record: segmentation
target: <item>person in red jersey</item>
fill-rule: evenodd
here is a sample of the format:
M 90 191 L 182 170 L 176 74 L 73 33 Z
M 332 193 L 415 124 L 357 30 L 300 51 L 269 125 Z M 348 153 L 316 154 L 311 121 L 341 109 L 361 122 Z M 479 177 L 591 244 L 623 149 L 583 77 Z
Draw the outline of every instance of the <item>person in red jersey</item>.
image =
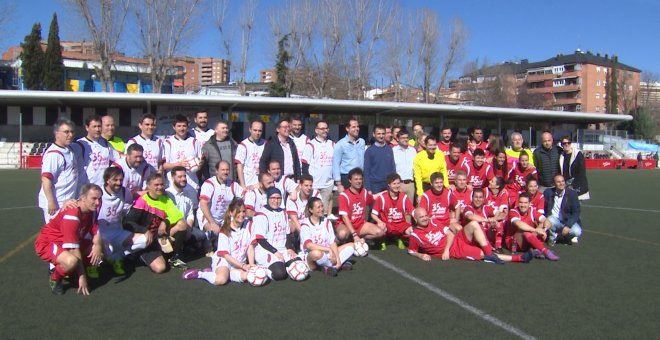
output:
M 498 250 L 502 248 L 502 244 L 505 221 L 509 210 L 509 196 L 508 192 L 504 187 L 504 182 L 502 178 L 498 177 L 494 177 L 488 182 L 488 187 L 485 192 L 485 204 L 491 206 L 495 211 L 495 217 L 497 221 L 497 228 L 493 239 L 492 239 L 494 247 Z
M 447 173 L 449 181 L 450 187 L 453 190 L 455 187 L 455 179 L 456 171 L 460 171 L 465 161 L 463 154 L 460 147 L 456 144 L 452 144 L 448 153 L 445 153 L 446 161 Z
M 463 163 L 462 169 L 467 173 L 468 177 L 468 185 L 471 189 L 484 187 L 494 176 L 490 164 L 485 164 L 485 155 L 484 151 L 480 149 L 476 149 L 473 153 L 474 159 L 471 161 L 467 161 Z
M 545 258 L 552 261 L 556 261 L 560 258 L 550 250 L 546 248 L 543 244 L 547 236 L 547 230 L 544 225 L 545 216 L 530 208 L 530 197 L 528 193 L 521 193 L 518 199 L 518 208 L 513 209 L 509 212 L 507 233 L 505 241 L 507 248 L 513 251 L 527 251 L 532 248 L 535 257 L 541 258 Z
M 440 140 L 437 143 L 437 147 L 440 151 L 441 149 L 445 155 L 449 154 L 452 143 L 451 141 L 452 137 L 452 132 L 451 128 L 445 126 L 441 130 Z
M 398 245 L 400 249 L 406 249 L 401 238 L 408 238 L 412 228 L 411 224 L 406 219 L 406 215 L 411 216 L 414 208 L 410 199 L 400 190 L 401 184 L 401 179 L 398 174 L 394 173 L 387 176 L 387 184 L 388 188 L 386 192 L 376 197 L 371 214 L 373 220 L 380 224 L 385 224 L 386 228 L 386 235 L 398 238 Z M 383 241 L 381 249 L 386 247 Z
M 528 178 L 526 185 L 527 191 L 530 197 L 530 205 L 531 209 L 532 209 L 540 214 L 544 215 L 545 213 L 544 207 L 545 203 L 544 195 L 539 189 L 538 180 L 534 178 Z M 516 206 L 517 208 L 517 201 Z
M 429 214 L 432 221 L 436 224 L 442 226 L 448 226 L 453 222 L 457 222 L 454 212 L 457 203 L 452 194 L 452 191 L 444 187 L 444 178 L 441 172 L 436 172 L 431 175 L 431 189 L 428 190 L 420 197 L 418 207 L 424 208 Z
M 487 141 L 484 141 L 484 135 L 483 130 L 480 126 L 476 126 L 471 129 L 470 136 L 468 142 L 468 149 L 472 154 L 477 149 L 482 149 L 485 153 L 487 159 L 489 151 L 489 145 Z
M 506 187 L 510 197 L 511 206 L 516 204 L 518 195 L 524 191 L 526 186 L 526 182 L 528 178 L 536 178 L 538 177 L 536 168 L 529 163 L 529 156 L 526 151 L 521 151 L 518 162 L 515 162 L 509 172 L 508 178 L 510 179 Z
M 503 178 L 505 182 L 508 182 L 509 167 L 508 166 L 506 153 L 502 150 L 497 150 L 499 151 L 495 151 L 495 155 L 492 162 L 491 166 L 493 171 L 494 176 Z
M 456 216 L 460 216 L 462 213 L 464 208 L 472 204 L 472 197 L 473 189 L 468 188 L 467 181 L 467 174 L 462 170 L 457 170 L 455 177 L 455 187 L 452 191 L 452 194 L 456 203 L 455 206 L 456 212 Z
M 101 263 L 102 257 L 102 241 L 98 229 L 96 213 L 101 201 L 102 191 L 100 187 L 94 184 L 86 184 L 81 188 L 80 197 L 74 207 L 63 207 L 42 229 L 35 242 L 35 252 L 41 259 L 50 263 L 54 268 L 49 278 L 49 282 L 52 292 L 57 295 L 62 295 L 64 291 L 62 280 L 67 276 L 78 279 L 78 294 L 89 295 L 89 290 L 85 267 L 91 265 L 95 266 Z
M 384 236 L 386 232 L 386 227 L 384 223 L 375 224 L 370 222 L 365 221 L 366 207 L 373 204 L 374 200 L 374 196 L 367 193 L 366 189 L 362 185 L 363 174 L 361 168 L 355 168 L 350 170 L 348 175 L 350 187 L 338 196 L 339 212 L 340 218 L 336 227 L 336 235 L 339 240 L 346 241 L 352 238 L 354 242 L 358 242 L 363 238 L 371 240 L 380 238 Z
M 506 215 L 498 214 L 496 209 L 489 205 L 484 204 L 484 189 L 478 188 L 473 190 L 472 204 L 465 207 L 461 222 L 464 226 L 471 223 L 476 223 L 482 230 L 491 244 L 495 244 L 498 233 L 503 233 L 503 226 L 506 219 Z
M 492 253 L 491 247 L 481 229 L 476 223 L 468 224 L 459 230 L 453 227 L 439 225 L 432 221 L 424 208 L 419 207 L 414 210 L 414 217 L 416 221 L 416 226 L 411 234 L 408 250 L 409 254 L 425 261 L 431 261 L 432 257 L 440 258 L 444 260 L 453 259 L 462 259 L 478 261 L 483 259 L 484 262 L 502 264 L 506 262 L 528 262 L 534 257 L 530 252 L 520 255 L 499 255 Z

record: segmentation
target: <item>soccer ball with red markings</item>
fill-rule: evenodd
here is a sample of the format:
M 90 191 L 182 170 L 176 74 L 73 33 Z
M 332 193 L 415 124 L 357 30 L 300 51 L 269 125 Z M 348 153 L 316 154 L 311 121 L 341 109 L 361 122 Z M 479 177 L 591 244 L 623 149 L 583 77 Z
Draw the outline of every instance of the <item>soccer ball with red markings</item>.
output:
M 186 159 L 187 165 L 186 169 L 192 172 L 197 172 L 199 169 L 201 162 L 202 161 L 198 158 L 193 156 Z
M 256 287 L 262 286 L 267 283 L 268 279 L 267 273 L 265 268 L 257 266 L 251 268 L 250 269 L 247 274 L 247 279 L 246 279 L 249 284 Z
M 309 268 L 306 263 L 300 260 L 291 262 L 287 268 L 287 272 L 290 278 L 295 281 L 303 281 L 308 277 L 310 272 Z
M 368 255 L 369 247 L 365 241 L 361 240 L 362 241 L 354 242 L 353 246 L 354 248 L 354 254 L 355 256 L 364 257 Z

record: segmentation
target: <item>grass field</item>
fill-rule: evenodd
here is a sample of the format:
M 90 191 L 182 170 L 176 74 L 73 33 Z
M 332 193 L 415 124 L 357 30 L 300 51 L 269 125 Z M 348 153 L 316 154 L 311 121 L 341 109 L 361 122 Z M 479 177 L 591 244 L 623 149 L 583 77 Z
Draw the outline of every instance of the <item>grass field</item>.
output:
M 536 260 L 528 264 L 508 264 L 501 266 L 465 261 L 423 263 L 393 246 L 386 251 L 371 251 L 369 258 L 358 258 L 354 270 L 332 279 L 315 272 L 306 282 L 278 282 L 259 288 L 235 284 L 215 288 L 201 281 L 182 281 L 178 269 L 162 275 L 153 274 L 145 267 L 138 267 L 125 278 L 112 277 L 109 270 L 95 283 L 90 297 L 77 296 L 74 289 L 69 289 L 64 296 L 52 296 L 47 283 L 46 265 L 34 254 L 33 241 L 41 226 L 43 214 L 35 205 L 39 182 L 37 171 L 0 171 L 0 183 L 3 190 L 0 196 L 0 295 L 2 303 L 0 318 L 0 338 L 183 338 L 255 338 L 261 336 L 271 338 L 478 338 L 657 338 L 660 333 L 660 209 L 657 196 L 660 191 L 660 170 L 601 170 L 588 173 L 592 199 L 584 204 L 582 215 L 584 234 L 577 246 L 557 246 L 553 249 L 562 258 L 558 263 Z M 198 267 L 208 266 L 208 260 L 204 257 L 189 264 Z

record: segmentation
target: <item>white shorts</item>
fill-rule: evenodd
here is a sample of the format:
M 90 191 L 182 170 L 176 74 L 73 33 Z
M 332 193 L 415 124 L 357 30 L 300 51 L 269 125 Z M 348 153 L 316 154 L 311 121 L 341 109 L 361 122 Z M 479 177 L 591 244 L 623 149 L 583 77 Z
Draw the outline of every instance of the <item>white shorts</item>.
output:
M 212 261 L 211 265 L 212 269 L 214 272 L 220 267 L 225 267 L 229 269 L 231 271 L 232 267 L 227 260 L 223 257 L 219 257 L 214 253 L 212 257 Z
M 272 253 L 264 249 L 260 245 L 255 248 L 255 261 L 257 265 L 264 267 L 268 267 L 274 263 L 278 262 L 282 262 Z M 284 260 L 283 262 L 285 263 L 291 259 L 291 258 L 286 250 L 282 251 L 283 250 L 278 250 L 283 256 Z
M 199 208 L 196 213 L 197 222 L 199 229 L 204 230 L 204 225 L 208 222 L 200 208 Z M 218 220 L 214 221 L 220 226 L 222 225 L 223 221 L 216 221 Z

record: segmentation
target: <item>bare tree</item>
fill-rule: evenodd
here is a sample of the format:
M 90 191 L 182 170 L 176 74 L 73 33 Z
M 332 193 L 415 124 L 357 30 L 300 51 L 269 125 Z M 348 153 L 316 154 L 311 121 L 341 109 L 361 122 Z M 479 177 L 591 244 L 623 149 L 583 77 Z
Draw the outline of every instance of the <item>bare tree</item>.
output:
M 423 93 L 423 101 L 427 103 L 431 102 L 430 96 L 432 83 L 437 71 L 438 47 L 440 36 L 440 26 L 436 14 L 427 8 L 421 9 L 419 21 L 421 28 L 419 56 L 419 60 L 422 67 L 422 80 L 421 89 Z
M 143 0 L 132 6 L 139 26 L 142 50 L 149 63 L 154 93 L 160 93 L 167 77 L 175 75 L 173 58 L 181 48 L 184 41 L 189 41 L 192 25 L 200 0 Z
M 69 0 L 80 16 L 84 19 L 96 52 L 98 53 L 100 68 L 95 69 L 101 84 L 101 90 L 104 92 L 114 92 L 113 81 L 113 76 L 111 72 L 111 68 L 113 64 L 113 57 L 116 53 L 118 44 L 122 34 L 126 17 L 128 13 L 129 9 L 130 0 L 100 0 L 96 1 L 80 0 Z
M 231 47 L 232 43 L 232 32 L 228 29 L 227 19 L 229 11 L 228 4 L 229 6 L 229 0 L 214 0 L 212 5 L 212 10 L 213 16 L 215 20 L 215 25 L 216 29 L 218 29 L 222 43 L 222 50 L 224 54 L 225 59 L 231 62 L 232 60 L 232 51 Z
M 252 37 L 255 21 L 255 17 L 257 6 L 257 0 L 245 0 L 240 11 L 239 19 L 240 33 L 240 51 L 238 71 L 239 72 L 238 79 L 239 92 L 244 96 L 246 92 L 246 74 L 249 58 L 249 54 L 253 37 Z
M 634 78 L 632 72 L 626 70 L 620 69 L 619 73 L 617 89 L 618 93 L 618 99 L 619 101 L 618 106 L 622 112 L 626 114 L 633 113 L 637 106 L 637 94 L 634 90 L 639 84 L 639 79 L 635 85 L 634 82 Z
M 438 83 L 436 94 L 436 98 L 439 98 L 440 91 L 446 84 L 448 73 L 454 68 L 456 64 L 463 56 L 467 37 L 467 33 L 461 20 L 457 18 L 454 19 L 447 47 L 447 51 L 442 64 L 441 73 Z
M 403 28 L 403 23 L 402 16 L 406 14 L 397 5 L 393 11 L 395 14 L 391 24 L 386 29 L 384 33 L 384 53 L 381 54 L 382 57 L 383 71 L 389 76 L 394 93 L 394 101 L 398 102 L 402 100 L 401 95 L 403 64 L 406 51 L 403 44 L 406 37 Z

